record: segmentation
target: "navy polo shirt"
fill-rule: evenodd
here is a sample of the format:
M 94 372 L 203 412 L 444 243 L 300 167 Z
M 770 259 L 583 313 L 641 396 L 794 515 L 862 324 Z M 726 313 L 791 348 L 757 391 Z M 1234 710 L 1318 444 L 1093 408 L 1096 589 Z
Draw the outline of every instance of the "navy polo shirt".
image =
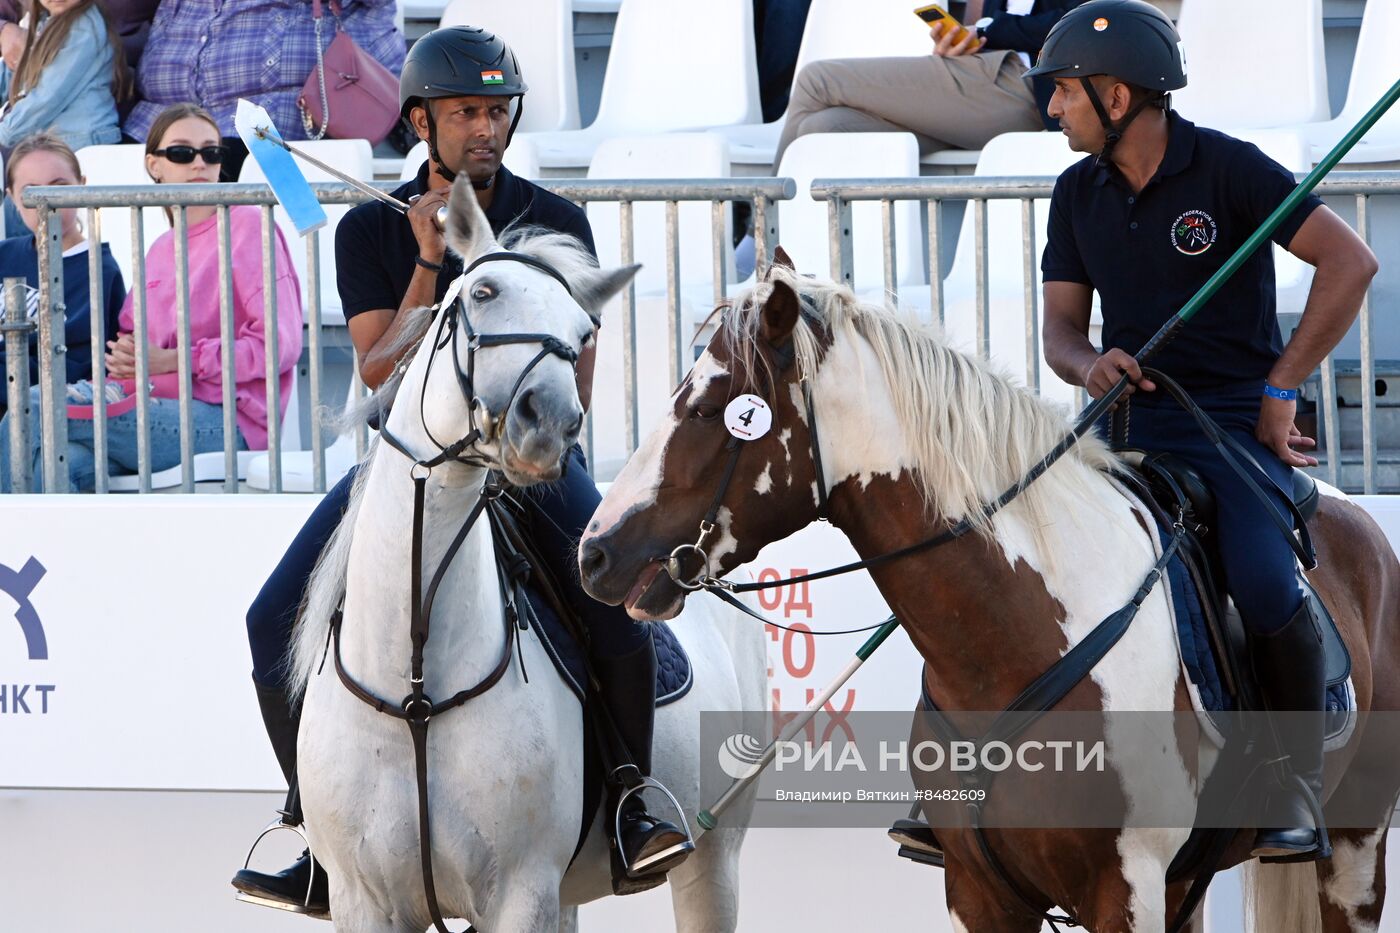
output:
M 1100 167 L 1091 155 L 1060 175 L 1052 196 L 1042 268 L 1044 281 L 1075 281 L 1099 292 L 1103 319 L 1103 350 L 1117 348 L 1135 354 L 1237 250 L 1296 186 L 1294 175 L 1249 143 L 1195 125 L 1174 113 L 1169 113 L 1169 139 L 1162 163 L 1145 187 L 1135 195 L 1115 166 Z M 1272 250 L 1264 245 L 1246 262 L 1150 362 L 1189 389 L 1206 389 L 1234 383 L 1264 380 L 1283 349 L 1276 317 L 1275 278 Z M 1285 248 L 1321 200 L 1311 195 L 1274 231 L 1273 240 Z
M 375 200 L 360 205 L 348 212 L 336 227 L 335 245 L 337 286 L 346 319 L 372 309 L 398 310 L 416 268 L 418 245 L 408 218 L 385 203 Z M 577 237 L 596 255 L 591 229 L 584 211 L 575 204 L 518 177 L 501 166 L 494 181 L 495 193 L 490 208 L 485 212 L 493 232 L 498 235 L 511 224 L 538 226 Z M 449 250 L 437 278 L 436 297 L 440 302 L 452 281 L 462 273 L 462 260 Z M 391 193 L 402 202 L 427 192 L 430 162 L 425 161 L 415 178 Z

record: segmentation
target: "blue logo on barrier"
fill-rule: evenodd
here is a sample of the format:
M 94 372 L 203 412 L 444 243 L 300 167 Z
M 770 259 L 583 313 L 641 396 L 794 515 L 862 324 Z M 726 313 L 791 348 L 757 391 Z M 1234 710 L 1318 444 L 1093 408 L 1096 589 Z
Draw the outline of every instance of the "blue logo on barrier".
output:
M 24 635 L 30 660 L 46 660 L 48 656 L 46 635 L 38 615 L 30 599 L 31 593 L 46 573 L 46 569 L 35 557 L 31 557 L 18 572 L 0 563 L 0 591 L 10 596 L 18 606 L 15 616 Z

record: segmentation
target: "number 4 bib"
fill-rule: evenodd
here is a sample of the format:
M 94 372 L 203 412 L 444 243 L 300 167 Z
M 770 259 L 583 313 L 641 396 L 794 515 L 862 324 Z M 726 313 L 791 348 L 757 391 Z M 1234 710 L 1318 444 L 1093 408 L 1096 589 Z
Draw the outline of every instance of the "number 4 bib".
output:
M 735 398 L 726 407 L 724 417 L 726 427 L 733 436 L 746 441 L 760 438 L 770 431 L 772 420 L 772 413 L 767 403 L 756 395 L 746 394 Z

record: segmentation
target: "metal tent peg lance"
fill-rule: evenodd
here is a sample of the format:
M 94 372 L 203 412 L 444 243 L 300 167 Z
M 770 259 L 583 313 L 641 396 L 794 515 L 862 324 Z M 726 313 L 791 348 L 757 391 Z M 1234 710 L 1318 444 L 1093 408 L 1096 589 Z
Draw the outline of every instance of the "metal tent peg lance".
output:
M 260 138 L 279 146 L 290 153 L 360 191 L 404 214 L 410 209 L 417 196 L 405 202 L 390 195 L 378 188 L 362 181 L 338 169 L 297 147 L 293 146 L 269 132 L 263 127 L 258 127 L 257 134 Z M 438 208 L 435 219 L 438 230 L 445 230 L 448 216 L 448 207 L 444 204 Z

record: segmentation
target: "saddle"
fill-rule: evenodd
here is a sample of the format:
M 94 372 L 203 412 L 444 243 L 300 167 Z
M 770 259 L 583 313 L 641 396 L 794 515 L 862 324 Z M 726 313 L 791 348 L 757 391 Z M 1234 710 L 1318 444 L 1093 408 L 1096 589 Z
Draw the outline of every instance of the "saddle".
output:
M 596 815 L 606 802 L 606 775 L 618 765 L 617 734 L 598 691 L 598 683 L 588 657 L 587 630 L 542 559 L 528 530 L 524 504 L 510 499 L 506 508 L 492 514 L 493 530 L 507 552 L 517 558 L 505 570 L 513 584 L 513 608 L 519 632 L 532 631 L 550 659 L 558 675 L 581 704 L 584 737 L 583 788 L 580 830 L 570 862 L 578 857 L 592 829 Z M 657 664 L 655 679 L 655 706 L 659 708 L 682 699 L 693 686 L 693 664 L 668 623 L 657 622 L 651 628 Z M 614 894 L 638 893 L 662 883 L 665 878 L 640 881 L 627 878 L 614 854 L 612 861 Z
M 1169 566 L 1168 581 L 1177 618 L 1177 633 L 1183 664 L 1198 694 L 1201 711 L 1207 715 L 1232 710 L 1259 709 L 1258 694 L 1246 653 L 1246 633 L 1237 609 L 1225 590 L 1218 543 L 1214 531 L 1217 509 L 1214 493 L 1194 467 L 1170 453 L 1126 450 L 1118 453 L 1135 471 L 1148 504 L 1161 524 L 1168 528 L 1177 512 L 1184 514 L 1187 533 L 1179 549 L 1180 559 Z M 1351 658 L 1329 610 L 1305 577 L 1299 579 L 1322 627 L 1328 714 L 1327 740 L 1329 747 L 1345 742 L 1348 727 L 1353 723 L 1354 695 L 1350 689 Z M 1315 516 L 1320 496 L 1314 478 L 1296 468 L 1292 473 L 1292 500 L 1304 522 Z M 1218 728 L 1211 733 L 1218 745 L 1222 740 Z

